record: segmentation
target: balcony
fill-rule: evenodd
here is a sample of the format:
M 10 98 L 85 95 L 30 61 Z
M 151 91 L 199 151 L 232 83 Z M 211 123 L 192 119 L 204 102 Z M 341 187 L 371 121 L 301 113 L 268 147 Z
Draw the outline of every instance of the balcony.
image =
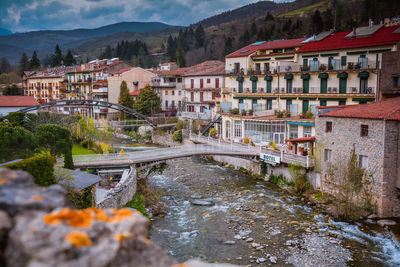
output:
M 152 82 L 150 83 L 151 87 L 167 87 L 169 88 L 176 87 L 176 82 Z
M 93 89 L 93 93 L 98 94 L 107 94 L 108 90 L 108 88 L 106 87 L 102 87 L 104 88 Z

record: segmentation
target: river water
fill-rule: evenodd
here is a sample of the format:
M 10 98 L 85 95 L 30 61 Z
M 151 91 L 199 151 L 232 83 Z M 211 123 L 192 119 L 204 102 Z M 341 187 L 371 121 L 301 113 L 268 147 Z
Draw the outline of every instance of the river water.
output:
M 269 183 L 255 180 L 236 171 L 221 167 L 212 162 L 197 158 L 188 158 L 170 161 L 166 170 L 161 174 L 153 174 L 149 179 L 150 186 L 163 191 L 162 199 L 168 206 L 165 216 L 153 218 L 149 237 L 164 248 L 178 260 L 183 261 L 192 258 L 200 258 L 209 262 L 226 262 L 240 265 L 267 266 L 275 263 L 280 266 L 400 266 L 400 244 L 389 231 L 376 225 L 375 221 L 369 220 L 354 224 L 335 221 L 329 217 L 315 211 L 296 198 L 288 195 L 277 187 Z M 191 200 L 200 198 L 210 200 L 216 204 L 212 206 L 200 206 L 192 205 Z

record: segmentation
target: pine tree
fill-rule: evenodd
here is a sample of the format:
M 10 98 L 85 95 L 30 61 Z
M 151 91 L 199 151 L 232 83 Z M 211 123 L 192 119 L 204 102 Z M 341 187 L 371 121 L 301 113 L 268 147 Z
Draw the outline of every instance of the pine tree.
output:
M 53 55 L 52 56 L 51 61 L 51 65 L 52 67 L 56 67 L 62 65 L 63 58 L 62 56 L 62 52 L 58 44 L 57 44 L 55 48 L 55 51 Z
M 183 49 L 181 44 L 179 44 L 176 54 L 177 63 L 179 66 L 180 67 L 184 67 L 186 66 L 185 53 Z
M 64 64 L 67 66 L 71 66 L 75 64 L 76 64 L 76 62 L 74 58 L 70 49 L 69 49 L 66 56 L 65 55 Z
M 258 32 L 256 24 L 253 22 L 250 28 L 250 32 L 251 36 L 255 36 L 257 33 Z
M 118 101 L 118 105 L 119 104 L 126 107 L 131 108 L 133 107 L 133 101 L 130 95 L 129 90 L 125 81 L 122 81 L 121 85 L 120 86 L 120 93 Z M 126 118 L 126 114 L 124 112 L 120 112 L 120 119 L 123 120 Z
M 113 53 L 112 49 L 110 45 L 108 45 L 105 50 L 103 54 L 103 58 L 108 59 L 114 58 L 113 57 Z
M 197 27 L 197 28 L 195 32 L 196 48 L 199 48 L 205 46 L 205 33 L 203 28 L 201 24 Z
M 22 76 L 24 72 L 25 71 L 29 69 L 29 60 L 25 52 L 23 52 L 19 63 L 18 70 L 19 75 Z
M 313 27 L 314 33 L 318 33 L 317 34 L 323 31 L 324 27 L 323 20 L 319 11 L 320 10 L 316 10 L 312 16 L 311 18 L 312 20 Z
M 175 61 L 176 59 L 176 50 L 177 48 L 175 44 L 174 40 L 171 35 L 170 35 L 167 41 L 167 53 L 169 57 L 170 61 Z
M 41 66 L 41 64 L 36 52 L 37 51 L 34 51 L 32 57 L 29 62 L 29 68 L 30 70 L 34 70 L 40 68 Z
M 233 39 L 229 37 L 227 38 L 225 38 L 225 44 L 223 52 L 223 55 L 222 56 L 224 57 L 229 54 L 233 51 L 233 45 L 232 43 Z
M 160 99 L 154 91 L 148 84 L 145 88 L 141 89 L 137 99 L 134 104 L 134 109 L 138 112 L 142 114 L 148 116 L 152 116 L 150 115 L 155 114 L 161 111 L 161 101 Z

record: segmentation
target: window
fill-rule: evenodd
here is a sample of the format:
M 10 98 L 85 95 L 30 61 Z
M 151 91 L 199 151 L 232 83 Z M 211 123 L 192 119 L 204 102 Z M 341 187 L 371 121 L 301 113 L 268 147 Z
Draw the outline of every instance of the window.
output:
M 211 81 L 210 78 L 207 78 L 207 84 L 210 84 Z
M 294 139 L 298 138 L 298 125 L 290 125 L 289 139 Z
M 182 83 L 182 78 L 177 78 L 177 82 L 180 83 Z
M 255 69 L 257 73 L 259 73 L 261 69 L 261 64 L 260 63 L 256 63 L 255 65 Z
M 168 91 L 165 91 L 165 95 L 168 95 Z
M 200 92 L 200 100 L 202 103 L 204 96 L 204 92 Z
M 367 90 L 368 84 L 368 78 L 360 78 L 360 92 L 361 94 L 365 94 Z
M 241 137 L 242 135 L 242 122 L 237 120 L 235 120 L 234 123 L 234 131 L 235 137 Z
M 367 137 L 368 135 L 368 125 L 361 125 L 361 129 L 360 136 L 363 137 Z
M 359 167 L 365 169 L 367 169 L 368 165 L 368 157 L 363 155 L 359 155 L 358 160 L 359 158 Z
M 234 71 L 235 73 L 239 73 L 240 69 L 240 63 L 234 63 Z
M 165 107 L 168 108 L 168 100 L 166 100 L 165 103 Z
M 181 106 L 181 101 L 179 99 L 178 104 L 179 109 Z
M 215 81 L 215 88 L 219 88 L 219 78 L 216 78 Z
M 181 96 L 181 91 L 178 91 L 178 95 Z
M 264 63 L 264 69 L 265 73 L 266 73 L 270 71 L 270 64 L 268 63 Z
M 395 88 L 399 88 L 400 86 L 400 77 L 398 76 L 393 76 L 393 87 Z
M 328 149 L 325 149 L 324 152 L 324 161 L 326 162 L 330 162 L 331 160 L 332 150 Z
M 171 106 L 174 107 L 175 107 L 175 101 L 173 99 L 171 102 Z
M 175 91 L 173 89 L 172 91 L 172 95 L 175 95 Z
M 191 79 L 191 88 L 194 88 L 194 79 Z
M 231 132 L 230 121 L 226 121 L 225 126 L 225 131 L 226 129 L 225 134 L 227 139 L 231 138 Z
M 203 86 L 203 79 L 200 79 L 200 88 L 203 88 L 204 84 Z
M 267 110 L 272 110 L 272 99 L 267 99 Z
M 332 132 L 332 122 L 331 121 L 327 121 L 326 124 L 326 131 L 324 132 Z
M 341 65 L 344 66 L 347 64 L 347 56 L 342 56 L 341 59 Z
M 303 129 L 304 137 L 311 137 L 312 135 L 312 126 L 303 126 Z
M 313 58 L 312 62 L 311 60 L 310 63 L 310 71 L 318 71 L 319 67 L 319 65 L 318 58 Z

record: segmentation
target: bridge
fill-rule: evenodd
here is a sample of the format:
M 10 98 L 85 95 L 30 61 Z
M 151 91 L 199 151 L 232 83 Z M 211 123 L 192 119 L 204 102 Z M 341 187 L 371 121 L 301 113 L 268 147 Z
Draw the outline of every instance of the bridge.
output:
M 87 155 L 77 155 L 72 157 L 76 168 L 101 168 L 127 166 L 134 166 L 138 167 L 151 165 L 173 159 L 195 156 L 225 156 L 258 159 L 261 153 L 279 158 L 279 163 L 294 164 L 298 164 L 307 168 L 313 167 L 313 160 L 309 157 L 284 153 L 283 152 L 245 144 L 231 143 L 216 139 L 195 135 L 190 135 L 190 140 L 198 144 L 180 146 L 168 148 L 159 148 L 137 152 Z M 269 162 L 275 166 L 276 162 Z
M 29 112 L 41 109 L 48 109 L 56 107 L 73 107 L 94 108 L 92 107 L 101 108 L 107 108 L 112 109 L 126 113 L 135 117 L 140 121 L 153 127 L 157 127 L 157 123 L 144 115 L 131 108 L 118 104 L 104 101 L 96 100 L 63 100 L 59 101 L 49 102 L 39 104 L 34 106 L 30 106 L 19 110 L 21 112 Z

